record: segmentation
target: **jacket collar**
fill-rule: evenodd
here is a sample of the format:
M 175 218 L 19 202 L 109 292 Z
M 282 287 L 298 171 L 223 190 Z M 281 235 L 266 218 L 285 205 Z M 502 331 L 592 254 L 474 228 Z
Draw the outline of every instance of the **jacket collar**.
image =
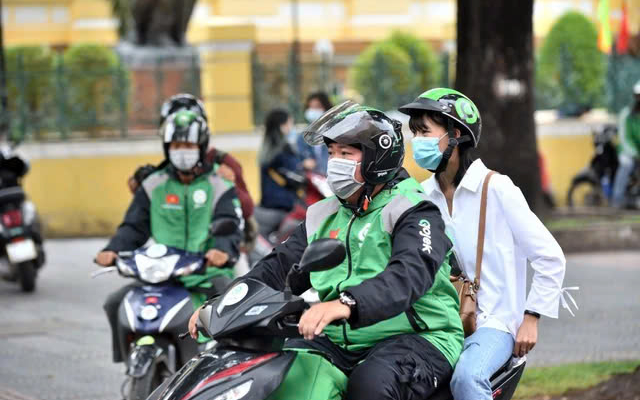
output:
M 206 163 L 202 163 L 197 167 L 196 167 L 194 180 L 192 182 L 198 179 L 202 176 L 209 173 L 213 170 L 213 166 L 211 164 L 204 162 Z M 164 164 L 167 172 L 173 179 L 180 180 L 177 169 L 169 162 L 165 164 L 164 160 L 163 163 L 158 167 L 160 167 Z
M 395 177 L 384 186 L 383 189 L 374 196 L 366 211 L 361 212 L 361 216 L 366 215 L 374 210 L 385 206 L 390 200 L 393 196 L 391 192 L 398 184 L 406 179 L 412 178 L 404 168 L 400 168 L 397 173 Z M 341 202 L 343 206 L 353 212 L 354 206 L 347 205 L 345 201 L 338 198 Z
M 478 191 L 486 175 L 489 171 L 480 159 L 476 159 L 470 166 L 464 176 L 459 186 L 476 193 Z M 424 189 L 427 195 L 430 195 L 435 190 L 442 193 L 434 173 L 424 184 Z

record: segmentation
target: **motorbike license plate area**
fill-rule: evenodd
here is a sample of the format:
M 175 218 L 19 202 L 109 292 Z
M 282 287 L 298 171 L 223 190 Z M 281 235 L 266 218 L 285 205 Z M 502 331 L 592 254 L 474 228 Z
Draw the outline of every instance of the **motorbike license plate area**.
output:
M 37 254 L 34 242 L 30 239 L 26 239 L 21 241 L 7 244 L 6 249 L 7 255 L 10 262 L 14 264 L 35 259 L 37 256 Z

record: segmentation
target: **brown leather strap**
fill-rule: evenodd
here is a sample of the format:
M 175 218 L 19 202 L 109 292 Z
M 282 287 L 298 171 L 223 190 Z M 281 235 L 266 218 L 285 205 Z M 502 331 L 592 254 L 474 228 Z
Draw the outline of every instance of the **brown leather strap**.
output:
M 484 241 L 485 234 L 486 214 L 488 187 L 490 179 L 496 172 L 494 171 L 489 171 L 484 180 L 482 191 L 479 220 L 476 260 L 476 268 L 474 282 L 475 290 L 478 290 L 479 286 L 483 253 Z

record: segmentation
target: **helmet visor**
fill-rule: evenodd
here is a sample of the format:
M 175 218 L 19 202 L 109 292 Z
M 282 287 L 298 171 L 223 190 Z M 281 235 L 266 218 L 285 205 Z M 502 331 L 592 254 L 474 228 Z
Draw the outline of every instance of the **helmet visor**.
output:
M 349 145 L 357 144 L 372 148 L 376 147 L 371 138 L 381 131 L 394 132 L 393 124 L 389 120 L 372 116 L 368 111 L 380 111 L 369 108 L 349 100 L 342 103 L 330 109 L 317 120 L 311 124 L 303 131 L 303 135 L 306 142 L 311 145 L 315 145 L 324 144 L 326 139 L 342 144 Z

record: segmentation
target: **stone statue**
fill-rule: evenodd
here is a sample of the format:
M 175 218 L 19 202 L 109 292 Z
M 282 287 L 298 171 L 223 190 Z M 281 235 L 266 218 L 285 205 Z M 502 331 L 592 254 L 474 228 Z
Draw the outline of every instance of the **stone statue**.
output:
M 185 45 L 185 34 L 196 0 L 112 0 L 114 12 L 120 20 L 120 27 L 119 31 L 121 39 L 134 45 L 139 46 L 171 47 Z

